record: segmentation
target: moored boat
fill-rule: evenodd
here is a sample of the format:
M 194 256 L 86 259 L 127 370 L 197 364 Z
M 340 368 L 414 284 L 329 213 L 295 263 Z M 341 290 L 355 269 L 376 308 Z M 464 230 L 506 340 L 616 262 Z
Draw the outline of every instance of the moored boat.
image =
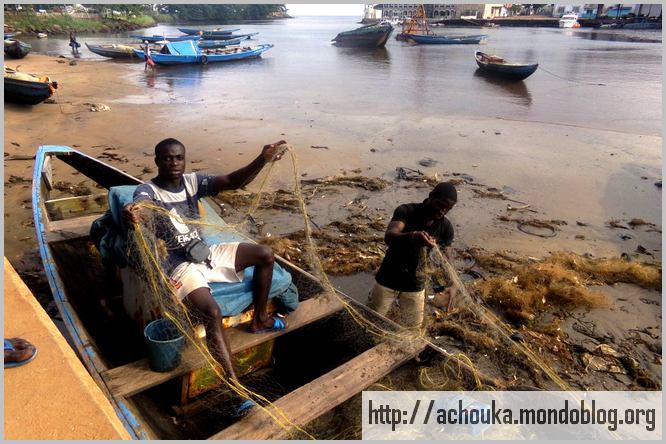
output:
M 347 400 L 413 357 L 426 347 L 425 341 L 412 340 L 407 343 L 373 337 L 352 321 L 343 305 L 349 304 L 359 314 L 379 323 L 389 331 L 396 331 L 397 326 L 337 291 L 332 295 L 311 275 L 278 256 L 274 273 L 287 274 L 292 285 L 298 289 L 299 307 L 287 317 L 288 327 L 284 330 L 254 335 L 237 326 L 225 329 L 236 364 L 246 366 L 255 350 L 268 354 L 268 372 L 273 359 L 283 364 L 280 371 L 272 373 L 269 392 L 279 394 L 271 398 L 280 413 L 278 418 L 258 409 L 243 419 L 234 418 L 228 413 L 229 396 L 197 394 L 194 403 L 189 395 L 195 388 L 191 375 L 208 366 L 194 335 L 182 353 L 182 359 L 175 369 L 165 372 L 151 372 L 143 345 L 142 328 L 148 317 L 160 316 L 160 310 L 128 313 L 126 301 L 142 302 L 151 297 L 144 275 L 138 274 L 131 265 L 108 273 L 90 226 L 110 209 L 109 223 L 119 223 L 114 208 L 119 209 L 141 181 L 88 155 L 65 146 L 41 146 L 36 153 L 32 187 L 32 205 L 39 250 L 54 299 L 80 358 L 134 439 L 274 439 L 288 436 L 294 426 L 302 426 Z M 85 178 L 96 191 L 82 196 L 61 197 L 53 186 L 53 177 L 64 178 L 73 169 L 79 179 Z M 210 226 L 223 226 L 224 222 L 215 211 L 216 203 L 205 197 L 202 213 Z M 299 372 L 302 383 L 287 389 L 279 383 L 290 359 L 292 372 Z M 221 232 L 233 240 L 252 241 L 229 229 Z M 222 284 L 222 294 L 237 284 L 251 287 L 251 281 L 235 284 Z M 117 302 L 103 306 L 105 293 Z M 114 295 L 122 291 L 121 302 Z
M 580 28 L 581 25 L 578 21 L 578 15 L 573 13 L 569 14 L 566 14 L 562 16 L 558 22 L 559 28 Z
M 104 57 L 115 58 L 120 58 L 133 59 L 140 60 L 134 52 L 134 48 L 133 46 L 118 44 L 108 44 L 94 45 L 85 43 L 88 49 L 92 52 L 96 54 Z
M 517 64 L 511 63 L 500 57 L 493 55 L 489 55 L 477 50 L 475 53 L 475 59 L 478 66 L 482 71 L 495 76 L 513 80 L 522 80 L 528 77 L 536 71 L 538 67 L 538 63 L 530 64 Z
M 477 44 L 488 36 L 485 35 L 454 36 L 433 35 L 406 34 L 406 37 L 420 44 Z
M 210 30 L 195 28 L 197 29 L 189 28 L 176 28 L 181 32 L 190 35 L 211 35 L 211 36 L 215 35 L 219 36 L 228 35 L 232 34 L 233 32 L 240 31 L 240 29 L 228 29 L 224 30 L 219 28 Z
M 241 39 L 239 37 L 238 39 L 220 40 L 200 40 L 198 43 L 199 48 L 204 49 L 210 49 L 221 48 L 234 45 L 238 45 L 241 43 Z
M 222 35 L 212 34 L 214 35 L 209 34 L 205 34 L 201 35 L 201 40 L 216 40 L 233 39 L 240 38 L 244 40 L 246 39 L 250 39 L 254 36 L 260 34 L 257 32 L 251 32 L 253 33 L 237 34 L 226 34 Z
M 151 36 L 134 34 L 129 36 L 142 41 L 147 41 L 151 43 L 162 42 L 174 42 L 192 40 L 198 40 L 201 38 L 196 35 L 179 36 L 175 36 L 153 35 Z
M 231 61 L 257 57 L 274 46 L 271 44 L 264 44 L 253 47 L 239 47 L 208 49 L 201 49 L 191 40 L 180 42 L 170 42 L 165 44 L 160 52 L 151 53 L 151 57 L 155 63 L 164 65 L 185 64 L 204 64 Z M 134 49 L 135 53 L 141 58 L 145 58 L 144 51 Z
M 53 81 L 47 76 L 37 76 L 33 74 L 21 73 L 4 65 L 4 99 L 9 102 L 34 105 L 42 102 L 53 95 L 58 86 L 57 82 Z
M 29 53 L 31 49 L 31 45 L 18 40 L 10 39 L 5 39 L 4 44 L 4 53 L 9 57 L 15 59 L 20 59 L 24 57 Z
M 367 48 L 383 47 L 393 31 L 393 26 L 387 23 L 383 24 L 376 24 L 364 26 L 353 30 L 339 33 L 332 41 L 338 46 L 349 47 L 369 47 Z

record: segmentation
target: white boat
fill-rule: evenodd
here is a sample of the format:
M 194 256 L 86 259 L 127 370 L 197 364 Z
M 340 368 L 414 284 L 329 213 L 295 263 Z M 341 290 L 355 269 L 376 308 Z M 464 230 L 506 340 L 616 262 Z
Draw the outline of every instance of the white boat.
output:
M 576 14 L 565 14 L 560 18 L 559 23 L 559 27 L 562 28 L 579 28 L 581 24 L 577 21 L 578 19 L 578 15 Z
M 45 33 L 38 33 L 37 36 L 39 38 L 46 38 L 49 36 Z

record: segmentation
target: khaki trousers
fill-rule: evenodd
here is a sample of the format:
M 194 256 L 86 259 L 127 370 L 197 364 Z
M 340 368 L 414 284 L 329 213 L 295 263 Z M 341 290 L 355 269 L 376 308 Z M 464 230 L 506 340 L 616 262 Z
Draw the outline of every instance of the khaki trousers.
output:
M 411 328 L 420 328 L 423 320 L 425 299 L 425 290 L 414 292 L 402 292 L 385 287 L 375 282 L 375 284 L 370 293 L 367 306 L 380 314 L 386 316 L 397 298 L 399 307 L 395 321 L 403 326 Z

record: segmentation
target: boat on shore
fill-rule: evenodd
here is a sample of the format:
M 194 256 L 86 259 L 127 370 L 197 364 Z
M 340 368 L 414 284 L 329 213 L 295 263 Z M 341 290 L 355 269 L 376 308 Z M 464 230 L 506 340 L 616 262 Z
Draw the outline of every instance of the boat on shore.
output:
M 354 322 L 343 306 L 350 305 L 360 314 L 388 331 L 396 331 L 398 326 L 336 290 L 331 294 L 315 277 L 281 257 L 276 257 L 275 273 L 285 275 L 297 290 L 299 306 L 287 316 L 287 329 L 257 335 L 246 331 L 244 325 L 234 325 L 250 320 L 246 311 L 232 323 L 223 323 L 236 365 L 248 371 L 248 379 L 259 367 L 271 383 L 265 394 L 281 414 L 279 419 L 258 408 L 242 419 L 233 416 L 230 411 L 230 395 L 221 388 L 214 392 L 201 390 L 201 371 L 211 370 L 194 342 L 185 346 L 180 363 L 171 371 L 155 372 L 150 369 L 144 346 L 143 325 L 161 314 L 161 309 L 145 305 L 147 300 L 155 300 L 144 276 L 130 265 L 120 268 L 101 259 L 91 224 L 103 215 L 108 224 L 120 224 L 118 212 L 141 180 L 81 152 L 65 146 L 41 146 L 36 152 L 32 186 L 32 207 L 40 254 L 54 299 L 78 355 L 130 434 L 133 439 L 275 439 L 288 437 L 296 426 L 303 426 L 349 399 L 415 356 L 427 347 L 426 342 L 418 339 L 403 342 L 374 336 Z M 88 194 L 64 197 L 54 186 L 53 178 L 63 179 L 73 172 L 91 183 Z M 204 198 L 201 213 L 210 226 L 223 226 L 224 222 L 216 211 L 220 206 L 210 198 Z M 202 236 L 228 236 L 227 242 L 235 240 L 254 242 L 231 229 L 210 233 L 206 227 Z M 219 284 L 223 294 L 231 290 L 228 286 L 243 285 L 251 293 L 251 282 Z
M 86 47 L 92 52 L 96 54 L 104 57 L 124 59 L 129 59 L 142 60 L 137 57 L 134 51 L 135 47 L 129 45 L 115 44 L 108 44 L 94 45 L 85 43 Z
M 394 29 L 389 23 L 381 23 L 379 24 L 368 25 L 353 30 L 339 33 L 332 41 L 338 46 L 349 47 L 363 47 L 370 48 L 383 47 L 386 43 Z
M 232 61 L 258 57 L 264 52 L 272 48 L 273 44 L 264 44 L 253 47 L 234 47 L 210 49 L 201 49 L 191 40 L 166 43 L 159 52 L 155 52 L 151 53 L 151 57 L 155 63 L 165 65 L 190 64 L 203 64 Z M 140 58 L 145 59 L 144 51 L 135 49 L 134 52 Z
M 52 96 L 55 92 L 58 86 L 57 82 L 53 81 L 47 76 L 40 76 L 19 72 L 4 65 L 4 100 L 12 103 L 34 105 L 42 102 Z
M 478 44 L 482 40 L 488 36 L 486 35 L 451 36 L 439 35 L 432 34 L 431 35 L 407 34 L 406 37 L 420 44 Z
M 4 52 L 7 57 L 14 59 L 20 59 L 24 57 L 29 53 L 32 48 L 31 45 L 15 39 L 10 38 L 4 40 Z
M 489 55 L 477 50 L 475 53 L 475 59 L 479 69 L 486 73 L 494 76 L 516 81 L 525 79 L 534 73 L 538 67 L 538 63 L 532 64 L 518 64 L 510 63 L 504 59 L 495 55 Z

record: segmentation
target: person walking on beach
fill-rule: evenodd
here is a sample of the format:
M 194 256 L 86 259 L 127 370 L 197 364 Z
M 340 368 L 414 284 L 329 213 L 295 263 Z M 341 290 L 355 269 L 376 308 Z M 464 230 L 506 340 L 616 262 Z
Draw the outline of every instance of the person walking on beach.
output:
M 441 247 L 445 256 L 450 262 L 453 252 L 451 246 L 454 236 L 454 227 L 445 216 L 457 204 L 457 192 L 455 186 L 447 181 L 436 185 L 423 202 L 404 204 L 396 208 L 385 234 L 385 239 L 388 249 L 375 278 L 376 282 L 370 293 L 368 306 L 382 315 L 387 315 L 395 300 L 399 302 L 399 323 L 409 328 L 420 328 L 423 320 L 426 276 L 419 270 L 429 250 L 437 244 Z M 448 290 L 452 298 L 454 289 Z
M 69 40 L 70 38 L 69 46 L 71 47 L 72 51 L 74 54 L 78 54 L 78 49 L 80 45 L 76 40 L 76 32 L 72 30 L 69 34 Z
M 149 220 L 151 214 L 149 209 L 139 206 L 141 202 L 152 203 L 168 211 L 170 216 L 155 215 L 157 226 L 163 228 L 154 234 L 165 242 L 168 251 L 167 264 L 164 271 L 172 282 L 176 298 L 198 311 L 203 317 L 209 346 L 213 355 L 221 364 L 229 377 L 237 379 L 231 363 L 230 346 L 222 328 L 220 307 L 213 298 L 208 283 L 213 282 L 242 282 L 245 268 L 254 266 L 252 285 L 253 300 L 255 312 L 250 325 L 250 332 L 257 333 L 287 329 L 287 323 L 278 317 L 270 317 L 267 312 L 267 301 L 272 282 L 274 255 L 270 247 L 252 243 L 238 242 L 208 245 L 202 240 L 198 227 L 185 221 L 200 218 L 198 202 L 203 197 L 217 195 L 220 191 L 237 189 L 248 184 L 266 164 L 282 157 L 277 148 L 287 142 L 281 141 L 264 146 L 259 156 L 246 166 L 226 175 L 213 176 L 200 173 L 186 173 L 185 146 L 177 139 L 169 138 L 158 143 L 155 148 L 155 163 L 158 168 L 157 177 L 137 187 L 134 193 L 133 201 L 123 209 L 123 218 L 134 226 L 141 220 Z
M 144 71 L 145 73 L 149 65 L 154 73 L 155 68 L 155 64 L 152 58 L 151 53 L 150 45 L 148 41 L 145 41 L 144 50 L 145 60 Z

